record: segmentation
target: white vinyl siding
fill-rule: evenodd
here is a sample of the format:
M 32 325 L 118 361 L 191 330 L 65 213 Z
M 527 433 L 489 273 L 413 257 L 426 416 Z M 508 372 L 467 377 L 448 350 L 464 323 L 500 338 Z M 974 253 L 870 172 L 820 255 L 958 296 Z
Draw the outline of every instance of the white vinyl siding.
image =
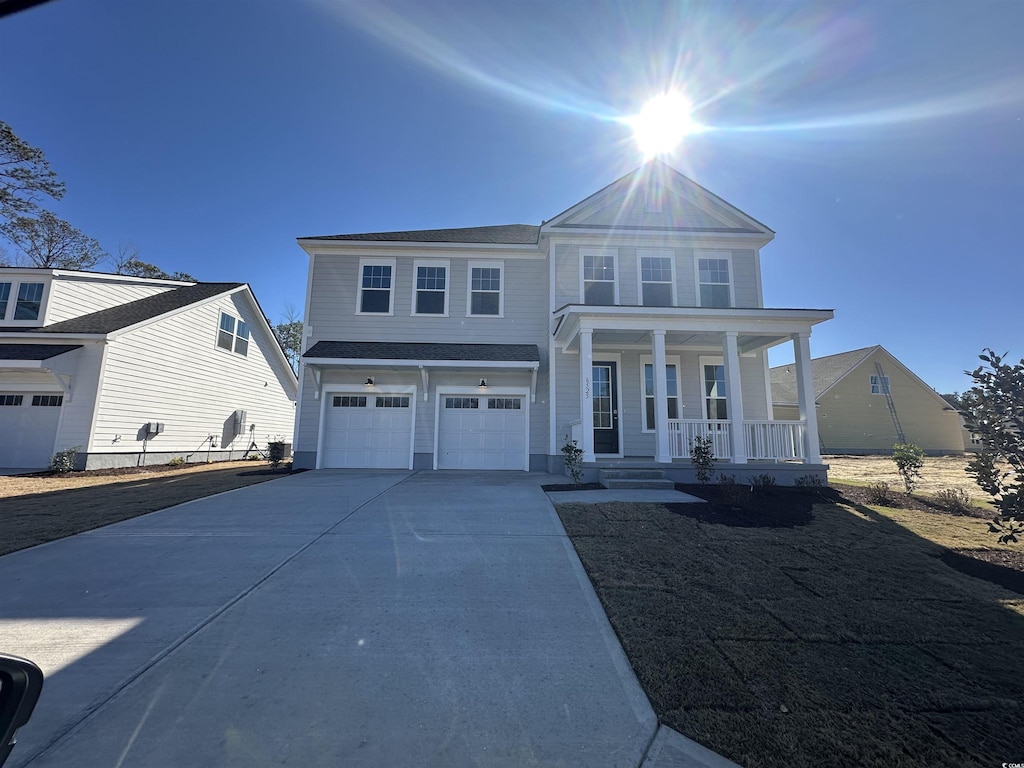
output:
M 47 325 L 105 309 L 175 289 L 176 285 L 153 285 L 142 282 L 128 282 L 120 283 L 108 282 L 95 278 L 85 278 L 57 277 L 51 282 L 46 315 Z
M 295 385 L 283 364 L 271 351 L 276 342 L 263 328 L 251 304 L 243 294 L 233 294 L 170 316 L 117 337 L 109 343 L 92 447 L 93 452 L 141 451 L 140 426 L 149 421 L 165 422 L 165 432 L 148 441 L 147 451 L 182 451 L 187 453 L 205 449 L 207 436 L 214 435 L 218 449 L 244 450 L 252 438 L 263 448 L 269 439 L 289 439 L 293 427 Z M 227 354 L 210 341 L 209 332 L 218 327 L 221 312 L 247 321 L 250 334 L 247 355 Z M 247 424 L 257 428 L 234 435 L 231 416 L 238 408 L 247 412 Z M 212 329 L 206 333 L 196 333 L 197 328 Z

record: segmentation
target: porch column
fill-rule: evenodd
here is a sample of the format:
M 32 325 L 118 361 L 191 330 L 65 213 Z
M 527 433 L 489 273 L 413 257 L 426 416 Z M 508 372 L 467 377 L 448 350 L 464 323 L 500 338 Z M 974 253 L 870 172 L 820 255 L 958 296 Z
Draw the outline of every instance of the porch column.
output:
M 799 410 L 799 419 L 805 423 L 804 437 L 805 441 L 805 462 L 818 464 L 822 462 L 820 451 L 819 437 L 816 416 L 815 397 L 813 383 L 813 376 L 809 346 L 810 332 L 796 334 L 792 336 L 794 351 Z
M 667 379 L 666 371 L 665 330 L 653 330 L 652 335 L 652 344 L 655 428 L 656 443 L 655 460 L 660 463 L 671 463 L 668 426 Z
M 747 449 L 743 424 L 743 409 L 740 373 L 740 362 L 738 348 L 738 334 L 734 331 L 726 331 L 722 337 L 723 361 L 725 370 L 727 406 L 730 424 L 732 452 L 732 462 L 741 464 L 747 462 Z
M 593 386 L 592 377 L 593 371 L 592 330 L 588 329 L 579 331 L 580 383 L 580 396 L 581 422 L 583 458 L 584 462 L 595 462 L 594 447 L 593 398 Z

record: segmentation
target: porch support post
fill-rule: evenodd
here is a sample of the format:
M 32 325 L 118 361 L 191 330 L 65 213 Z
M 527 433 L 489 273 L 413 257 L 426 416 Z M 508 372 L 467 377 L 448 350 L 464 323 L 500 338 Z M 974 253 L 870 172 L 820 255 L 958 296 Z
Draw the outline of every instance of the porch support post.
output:
M 747 449 L 743 424 L 744 419 L 740 370 L 740 361 L 738 349 L 738 333 L 734 331 L 728 331 L 723 334 L 722 343 L 727 393 L 727 406 L 730 424 L 733 463 L 743 464 L 747 462 Z
M 810 332 L 796 334 L 792 336 L 794 351 L 800 420 L 805 424 L 804 436 L 805 462 L 819 464 L 823 461 L 820 452 L 819 436 L 816 416 L 815 397 L 813 385 L 813 376 L 809 345 Z
M 593 400 L 593 385 L 592 378 L 593 370 L 592 329 L 581 329 L 579 333 L 580 385 L 580 404 L 582 440 L 583 462 L 595 462 L 594 445 Z
M 656 445 L 655 460 L 659 463 L 671 463 L 668 426 L 667 379 L 666 371 L 665 330 L 652 330 L 652 337 L 653 346 L 652 355 L 653 360 L 654 408 Z

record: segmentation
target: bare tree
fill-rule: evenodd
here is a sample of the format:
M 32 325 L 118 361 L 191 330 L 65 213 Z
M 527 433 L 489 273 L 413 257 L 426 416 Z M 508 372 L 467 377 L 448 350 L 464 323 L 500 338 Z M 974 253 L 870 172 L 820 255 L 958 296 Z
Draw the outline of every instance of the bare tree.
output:
M 139 249 L 134 244 L 128 243 L 119 245 L 117 254 L 114 258 L 115 274 L 147 278 L 164 279 L 192 282 L 198 282 L 195 278 L 187 273 L 178 271 L 173 273 L 168 273 L 157 266 L 143 261 L 139 257 Z
M 106 255 L 99 243 L 48 211 L 41 211 L 37 218 L 21 216 L 3 225 L 3 235 L 20 251 L 20 262 L 29 266 L 47 268 L 59 268 L 77 270 L 87 270 L 95 266 Z
M 298 375 L 299 364 L 303 350 L 303 321 L 298 315 L 294 305 L 290 303 L 285 305 L 284 321 L 274 326 L 273 330 L 294 372 Z
M 50 168 L 43 152 L 19 138 L 6 122 L 0 121 L 0 225 L 12 222 L 18 218 L 35 216 L 39 210 L 37 200 L 43 196 L 58 200 L 64 196 L 65 186 Z

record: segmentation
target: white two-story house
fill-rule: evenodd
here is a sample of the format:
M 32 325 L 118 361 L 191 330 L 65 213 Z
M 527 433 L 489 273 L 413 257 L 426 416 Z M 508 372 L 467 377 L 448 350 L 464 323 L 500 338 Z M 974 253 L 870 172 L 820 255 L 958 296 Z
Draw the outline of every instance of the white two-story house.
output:
M 54 452 L 76 447 L 78 469 L 165 463 L 176 457 L 192 462 L 242 457 L 253 441 L 264 450 L 268 439 L 291 440 L 298 383 L 250 288 L 244 283 L 194 283 L 55 269 L 0 268 L 0 469 L 46 469 Z
M 561 447 L 574 439 L 582 449 L 588 474 L 609 465 L 650 466 L 678 480 L 693 478 L 688 449 L 697 434 L 712 438 L 718 469 L 741 477 L 771 471 L 782 483 L 810 473 L 823 477 L 813 402 L 809 340 L 813 326 L 832 317 L 831 309 L 766 309 L 762 293 L 760 251 L 775 236 L 771 230 L 657 160 L 624 177 L 542 224 L 336 235 L 299 239 L 309 258 L 305 342 L 295 439 L 295 466 L 563 471 Z M 778 344 L 793 344 L 799 405 L 795 420 L 773 420 L 767 350 Z

